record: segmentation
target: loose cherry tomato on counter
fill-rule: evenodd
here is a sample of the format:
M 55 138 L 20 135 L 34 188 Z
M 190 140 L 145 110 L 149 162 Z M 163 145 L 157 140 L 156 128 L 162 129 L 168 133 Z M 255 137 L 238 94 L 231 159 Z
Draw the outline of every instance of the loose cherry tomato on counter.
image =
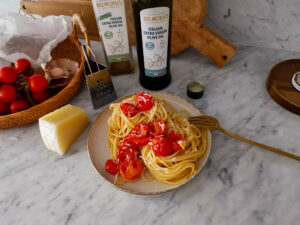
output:
M 153 106 L 154 102 L 152 97 L 149 93 L 145 92 L 138 92 L 136 96 L 135 103 L 137 108 L 141 111 L 146 111 L 150 110 Z
M 120 165 L 120 173 L 123 178 L 128 181 L 133 181 L 140 177 L 140 176 L 142 173 L 143 167 L 141 161 L 137 159 L 131 159 L 123 161 Z
M 23 58 L 19 59 L 18 59 L 15 64 L 15 68 L 18 73 L 25 73 L 29 71 L 31 67 L 31 63 L 26 59 Z
M 28 102 L 24 99 L 20 99 L 13 101 L 10 106 L 10 110 L 12 113 L 16 113 L 17 112 L 22 111 L 29 108 L 30 106 Z
M 173 150 L 177 151 L 182 150 L 185 148 L 185 139 L 179 134 L 175 131 L 173 130 L 171 130 L 168 135 L 168 140 Z
M 0 87 L 0 101 L 2 101 L 8 103 L 13 102 L 17 97 L 17 95 L 16 90 L 14 86 L 7 84 L 5 84 Z
M 48 83 L 45 77 L 41 75 L 34 75 L 29 78 L 30 91 L 31 90 L 33 92 L 42 92 L 46 91 L 47 87 L 48 87 Z
M 9 107 L 9 103 L 4 102 L 0 101 L 0 115 L 4 115 L 8 113 L 9 113 L 10 109 Z
M 18 75 L 15 69 L 11 67 L 2 67 L 0 70 L 0 81 L 4 83 L 12 83 L 16 81 L 18 76 Z
M 120 107 L 122 111 L 126 116 L 131 117 L 135 116 L 139 111 L 135 106 L 134 104 L 129 103 L 125 102 L 126 103 L 122 103 L 120 106 Z
M 154 136 L 153 137 L 157 136 L 164 135 L 166 131 L 166 126 L 165 122 L 161 119 L 158 120 L 150 122 L 151 123 L 147 126 L 149 126 L 150 136 Z
M 44 101 L 50 97 L 48 96 L 50 96 L 48 91 L 43 91 L 45 92 L 33 92 L 32 95 L 33 100 L 37 103 L 40 103 Z
M 115 161 L 111 159 L 110 159 L 106 161 L 105 167 L 106 171 L 112 174 L 116 174 L 119 170 L 119 164 Z
M 120 163 L 126 160 L 133 159 L 131 158 L 136 159 L 138 155 L 138 152 L 136 148 L 129 147 L 125 145 L 121 145 L 123 146 L 119 147 L 117 155 L 118 159 Z
M 155 155 L 160 156 L 168 156 L 172 154 L 174 152 L 169 143 L 167 139 L 163 137 L 156 137 L 152 140 L 151 145 L 151 147 L 155 154 Z

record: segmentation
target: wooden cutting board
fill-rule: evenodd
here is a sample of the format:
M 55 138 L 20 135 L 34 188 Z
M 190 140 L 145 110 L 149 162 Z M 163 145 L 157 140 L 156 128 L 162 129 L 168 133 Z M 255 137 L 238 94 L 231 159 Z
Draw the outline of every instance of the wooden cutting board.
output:
M 204 25 L 203 21 L 205 17 L 207 8 L 207 0 L 173 0 L 172 40 L 171 53 L 176 54 L 191 46 L 195 48 L 221 68 L 224 66 L 236 52 L 236 48 L 226 40 Z M 24 0 L 20 2 L 20 6 L 23 11 L 28 14 L 36 14 L 45 17 L 49 15 L 67 15 L 71 16 L 75 13 L 79 13 L 83 18 L 83 20 L 88 30 L 89 36 L 91 39 L 100 40 L 97 26 L 92 5 L 90 0 L 40 0 L 36 2 L 28 0 Z M 125 0 L 130 42 L 135 45 L 133 21 L 131 17 L 131 11 L 130 0 Z

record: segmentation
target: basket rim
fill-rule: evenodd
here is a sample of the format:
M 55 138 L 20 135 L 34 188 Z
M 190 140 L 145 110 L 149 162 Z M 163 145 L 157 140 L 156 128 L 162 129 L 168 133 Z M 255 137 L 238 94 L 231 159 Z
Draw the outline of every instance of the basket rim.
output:
M 28 113 L 35 113 L 39 112 L 40 109 L 43 108 L 48 105 L 52 102 L 56 102 L 62 96 L 66 95 L 70 89 L 79 83 L 79 87 L 78 88 L 80 87 L 84 77 L 83 76 L 84 58 L 80 42 L 75 38 L 70 35 L 64 40 L 64 41 L 68 39 L 77 46 L 77 48 L 80 52 L 81 56 L 81 60 L 78 72 L 77 72 L 68 84 L 67 86 L 66 86 L 55 95 L 41 103 L 34 106 L 28 109 L 18 112 L 0 116 L 0 129 L 2 129 L 18 127 L 35 122 L 41 117 L 46 114 L 51 112 L 51 111 L 37 115 L 37 119 L 33 121 L 30 121 L 21 125 L 13 126 L 8 126 L 3 128 L 1 125 L 1 122 L 5 124 L 5 120 L 20 118 L 21 117 Z M 66 103 L 59 106 L 55 108 L 57 109 L 66 104 Z M 75 94 L 74 94 L 67 102 L 71 100 L 74 96 Z M 52 110 L 53 111 L 56 109 Z

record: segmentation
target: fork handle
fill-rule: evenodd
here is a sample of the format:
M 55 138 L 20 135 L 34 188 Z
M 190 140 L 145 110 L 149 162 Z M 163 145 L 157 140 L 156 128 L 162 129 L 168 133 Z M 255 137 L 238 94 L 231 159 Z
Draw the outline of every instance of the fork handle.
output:
M 247 143 L 250 144 L 257 146 L 281 155 L 294 159 L 300 161 L 300 156 L 295 155 L 284 151 L 279 149 L 274 148 L 270 146 L 262 144 L 258 142 L 253 141 L 237 135 L 230 132 L 220 127 L 219 126 L 218 130 L 229 136 L 230 136 L 236 139 Z

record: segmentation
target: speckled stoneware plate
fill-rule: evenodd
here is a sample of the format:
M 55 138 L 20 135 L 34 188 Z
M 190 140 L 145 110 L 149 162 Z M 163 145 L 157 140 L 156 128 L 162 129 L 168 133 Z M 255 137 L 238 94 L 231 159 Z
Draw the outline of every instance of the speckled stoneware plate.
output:
M 122 185 L 114 185 L 114 175 L 109 174 L 105 170 L 105 166 L 106 160 L 110 158 L 110 151 L 108 145 L 107 135 L 108 129 L 108 120 L 112 113 L 107 106 L 100 114 L 94 122 L 91 129 L 89 133 L 88 142 L 88 150 L 91 161 L 94 167 L 101 176 L 111 184 L 115 187 L 123 191 L 135 194 L 144 195 L 152 195 L 164 193 L 175 189 L 179 187 L 184 184 L 178 185 L 170 185 L 162 183 L 156 180 L 150 182 L 146 182 L 140 179 L 134 182 L 126 183 Z M 151 92 L 152 95 L 159 97 L 164 99 L 170 103 L 178 110 L 187 110 L 190 114 L 190 116 L 197 116 L 202 115 L 200 111 L 195 106 L 183 99 L 177 96 L 172 95 L 167 93 L 159 92 Z M 205 164 L 208 158 L 210 152 L 211 142 L 211 135 L 208 130 L 207 141 L 207 148 L 205 153 L 199 160 L 199 168 L 198 173 Z M 119 103 L 123 99 L 129 97 L 128 96 L 115 101 Z M 186 183 L 194 177 L 191 177 Z

